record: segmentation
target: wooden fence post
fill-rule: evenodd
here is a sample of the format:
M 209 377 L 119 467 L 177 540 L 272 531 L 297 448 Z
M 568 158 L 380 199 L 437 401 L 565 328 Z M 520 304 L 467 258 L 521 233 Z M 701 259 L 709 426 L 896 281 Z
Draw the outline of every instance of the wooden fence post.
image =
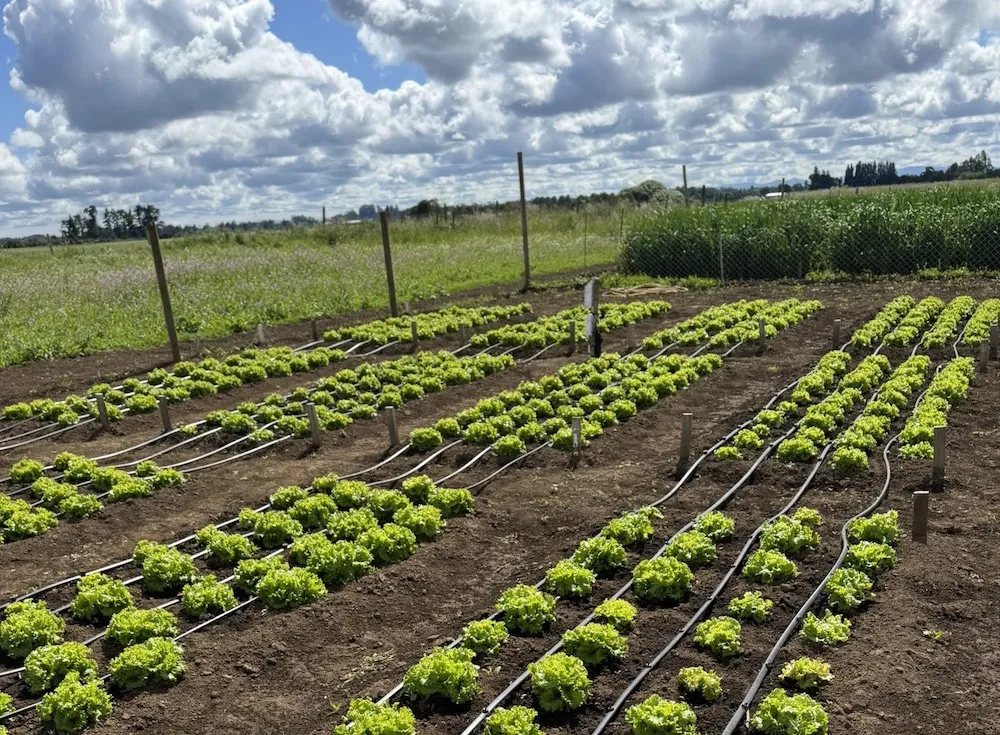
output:
M 996 360 L 998 356 L 998 346 L 1000 346 L 1000 325 L 995 324 L 990 326 L 990 334 L 989 340 L 990 348 L 990 359 Z
M 527 217 L 525 188 L 523 164 L 523 154 L 519 151 L 517 156 L 520 196 L 520 203 L 522 234 L 523 266 L 524 275 L 523 282 L 523 288 L 526 292 L 530 287 L 530 266 L 528 236 Z
M 308 402 L 305 407 L 310 428 L 311 440 L 313 448 L 319 448 L 321 443 L 320 436 L 320 431 L 316 407 L 312 402 Z
M 166 328 L 174 362 L 178 362 L 182 360 L 174 319 L 165 272 L 156 225 L 151 223 L 147 228 L 147 238 L 151 247 L 154 264 L 165 320 Z
M 915 491 L 913 495 L 912 541 L 923 543 L 927 542 L 929 507 L 929 491 Z
M 682 165 L 683 185 L 683 191 L 684 203 L 685 207 L 689 206 L 688 185 L 686 165 Z
M 391 317 L 398 317 L 398 309 L 393 271 L 390 242 L 389 233 L 388 214 L 384 209 L 380 214 L 380 220 L 385 266 L 387 282 L 390 312 Z
M 935 490 L 942 490 L 944 485 L 945 471 L 946 435 L 946 426 L 936 426 L 933 432 L 933 447 L 934 451 L 932 475 L 932 488 Z
M 833 325 L 833 329 L 832 350 L 838 350 L 841 345 L 841 333 L 842 319 L 835 319 Z
M 159 410 L 164 433 L 169 433 L 172 429 L 172 427 L 169 410 L 169 405 L 166 399 L 161 396 L 158 401 Z
M 95 399 L 100 423 L 103 430 L 110 430 L 110 422 L 107 410 L 105 398 L 102 394 L 96 394 Z
M 396 446 L 399 442 L 397 418 L 396 409 L 389 405 L 384 411 L 385 422 L 388 430 L 389 444 L 390 448 Z
M 687 466 L 690 458 L 691 448 L 692 420 L 693 414 L 689 412 L 682 413 L 681 438 L 679 457 L 680 463 L 683 467 Z

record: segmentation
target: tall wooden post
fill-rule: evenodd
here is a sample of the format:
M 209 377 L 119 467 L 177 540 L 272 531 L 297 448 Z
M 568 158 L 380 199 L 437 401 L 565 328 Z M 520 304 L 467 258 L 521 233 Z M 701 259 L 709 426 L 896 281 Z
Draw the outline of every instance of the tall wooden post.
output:
M 326 226 L 326 208 L 324 205 L 322 208 L 322 225 Z
M 530 287 L 530 268 L 526 202 L 523 163 L 523 154 L 519 151 L 517 155 L 518 170 L 520 194 L 520 200 L 522 235 L 523 265 L 524 275 L 523 284 L 523 288 L 526 292 Z
M 689 206 L 688 185 L 686 165 L 682 165 L 683 183 L 683 194 L 685 207 Z
M 388 214 L 384 209 L 380 214 L 380 219 L 382 239 L 386 273 L 390 314 L 394 317 L 398 316 L 398 307 L 396 297 L 389 233 Z
M 174 319 L 160 246 L 156 224 L 150 224 L 147 228 L 147 238 L 151 247 L 153 260 L 165 319 L 166 328 L 174 362 L 178 362 L 182 360 Z

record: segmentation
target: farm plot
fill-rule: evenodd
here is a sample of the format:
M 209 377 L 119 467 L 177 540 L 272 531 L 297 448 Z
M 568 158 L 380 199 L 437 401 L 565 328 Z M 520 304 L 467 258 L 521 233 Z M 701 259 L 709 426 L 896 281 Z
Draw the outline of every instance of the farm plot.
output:
M 972 307 L 945 298 L 941 305 L 904 300 L 878 318 L 888 323 L 870 344 L 831 349 L 832 319 L 840 317 L 845 341 L 893 296 L 862 298 L 860 293 L 812 292 L 828 308 L 811 314 L 806 301 L 772 301 L 747 321 L 746 333 L 710 342 L 731 326 L 703 323 L 704 314 L 689 329 L 706 329 L 701 339 L 684 346 L 662 324 L 630 337 L 637 352 L 594 360 L 524 349 L 521 364 L 413 403 L 400 427 L 406 452 L 385 454 L 384 429 L 338 438 L 338 446 L 349 455 L 336 461 L 322 449 L 298 460 L 284 449 L 249 458 L 236 475 L 253 479 L 242 492 L 214 489 L 235 476 L 231 472 L 205 473 L 201 499 L 170 518 L 170 503 L 158 496 L 125 506 L 165 515 L 155 534 L 83 549 L 79 561 L 67 555 L 87 523 L 0 547 L 5 570 L 16 560 L 17 572 L 2 587 L 10 595 L 45 601 L 64 623 L 63 638 L 77 643 L 101 634 L 120 610 L 105 609 L 91 620 L 82 615 L 78 574 L 115 564 L 102 572 L 118 583 L 90 577 L 112 588 L 125 611 L 167 605 L 166 613 L 183 610 L 163 636 L 180 638 L 187 671 L 143 694 L 126 695 L 123 635 L 87 646 L 98 677 L 118 671 L 106 684 L 114 711 L 96 731 L 328 732 L 347 711 L 348 700 L 389 694 L 413 712 L 417 732 L 461 732 L 485 727 L 494 710 L 523 705 L 545 732 L 593 732 L 630 682 L 637 681 L 604 728 L 628 733 L 631 709 L 653 695 L 683 703 L 675 679 L 680 668 L 713 669 L 722 676 L 722 698 L 691 705 L 701 732 L 723 731 L 785 627 L 840 556 L 840 528 L 881 494 L 885 443 L 909 427 L 914 445 L 921 443 L 922 425 L 907 422 L 930 408 L 950 418 L 974 403 L 981 386 L 974 382 L 964 403 L 952 392 L 969 371 L 950 345 L 969 354 L 962 332 Z M 559 643 L 565 650 L 551 652 L 561 668 L 591 681 L 584 701 L 572 713 L 544 711 L 556 699 L 533 691 L 544 654 Z M 740 653 L 718 661 L 703 641 L 730 638 L 729 600 L 757 590 L 775 603 L 760 624 L 740 620 Z M 786 551 L 799 574 L 777 587 L 766 585 L 741 570 L 759 550 Z M 505 641 L 491 654 L 495 625 L 475 625 L 468 639 L 484 649 L 464 662 L 461 644 L 451 645 L 470 622 L 493 614 L 504 589 L 528 586 L 509 598 L 497 621 L 512 622 Z M 695 411 L 694 451 L 699 465 L 677 481 L 676 435 L 680 412 Z M 690 592 L 674 604 L 649 592 L 666 578 L 661 562 L 688 565 Z M 537 633 L 530 625 L 517 631 L 518 596 L 557 596 Z M 860 612 L 848 611 L 859 629 L 877 613 L 898 569 L 875 576 L 876 600 Z M 636 609 L 632 628 L 619 619 L 628 606 L 606 606 L 595 618 L 621 628 L 577 626 L 630 581 L 621 598 Z M 3 689 L 28 708 L 45 694 L 9 673 Z M 40 717 L 30 709 L 1 723 L 18 732 L 36 732 Z M 184 565 L 172 586 L 158 587 L 163 558 Z M 776 332 L 760 354 L 753 343 L 761 315 Z M 159 670 L 177 673 L 172 648 L 158 643 Z M 576 459 L 572 426 L 576 417 L 589 433 Z M 778 682 L 773 671 L 750 708 L 753 715 Z M 885 338 L 903 326 L 915 326 L 918 334 L 897 345 Z M 858 450 L 868 463 L 832 460 L 843 449 Z M 813 696 L 835 718 L 828 685 Z M 854 641 L 826 656 L 837 679 L 836 655 L 849 651 Z M 784 548 L 788 535 L 806 536 L 805 547 Z M 440 702 L 436 676 L 458 704 Z M 948 408 L 925 397 L 913 407 L 928 385 L 939 384 L 926 395 L 948 401 Z M 349 712 L 365 728 L 366 704 Z M 698 518 L 719 499 L 722 515 Z M 201 480 L 167 492 L 172 501 Z M 169 723 L 153 715 L 159 705 L 170 709 Z M 894 466 L 903 463 L 894 446 L 886 452 Z M 529 716 L 522 709 L 503 714 L 512 721 Z M 906 544 L 899 544 L 899 567 L 907 565 Z M 341 557 L 365 548 L 371 558 Z M 588 659 L 577 667 L 560 653 Z M 716 301 L 744 309 L 724 293 Z M 250 571 L 272 574 L 265 586 Z M 725 539 L 726 518 L 733 522 L 733 538 Z M 269 466 L 284 465 L 284 473 L 267 474 Z M 657 513 L 628 514 L 655 505 Z M 274 562 L 245 563 L 273 554 Z

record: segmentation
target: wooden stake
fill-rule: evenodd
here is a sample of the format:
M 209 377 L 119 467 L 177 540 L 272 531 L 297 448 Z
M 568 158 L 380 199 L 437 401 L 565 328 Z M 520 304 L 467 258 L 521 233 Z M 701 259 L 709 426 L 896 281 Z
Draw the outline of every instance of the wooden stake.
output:
M 312 319 L 310 324 L 311 330 L 311 335 L 312 341 L 319 341 L 320 337 L 320 332 L 318 322 L 316 319 Z
M 389 406 L 384 409 L 384 419 L 387 426 L 390 448 L 396 446 L 399 442 L 396 408 Z
M 458 335 L 460 343 L 464 345 L 468 342 L 468 337 L 466 328 L 463 324 L 459 324 Z
M 838 350 L 841 345 L 841 335 L 842 319 L 835 319 L 833 325 L 833 331 L 832 350 Z
M 305 405 L 306 412 L 309 423 L 311 435 L 311 439 L 313 448 L 319 448 L 321 443 L 320 436 L 320 430 L 316 408 L 315 404 L 310 402 Z
M 575 320 L 571 320 L 568 325 L 569 356 L 575 354 L 576 350 L 576 324 Z
M 571 420 L 572 440 L 572 451 L 575 456 L 579 455 L 581 451 L 582 441 L 582 417 L 578 416 L 573 416 Z
M 523 288 L 526 292 L 530 287 L 530 267 L 526 203 L 525 188 L 522 152 L 518 151 L 517 156 L 520 196 L 520 203 L 522 234 L 523 266 L 524 277 L 523 280 Z
M 584 269 L 587 265 L 587 245 L 588 223 L 588 219 L 586 211 L 584 214 L 584 231 L 583 254 L 583 259 Z
M 989 339 L 990 349 L 990 359 L 995 361 L 998 357 L 998 346 L 1000 346 L 1000 325 L 995 324 L 990 327 L 990 335 Z
M 626 328 L 626 343 L 627 341 L 626 349 L 630 351 L 636 347 L 637 343 L 637 339 L 635 329 L 635 325 L 630 323 Z
M 169 409 L 169 404 L 165 398 L 162 397 L 158 399 L 159 410 L 164 433 L 170 432 L 172 428 Z
M 195 345 L 194 350 L 196 355 L 200 356 L 203 352 L 202 345 L 202 340 L 200 335 L 195 335 Z
M 380 214 L 381 231 L 389 301 L 390 315 L 394 317 L 398 316 L 398 309 L 393 271 L 389 233 L 388 214 L 384 209 Z
M 257 341 L 259 345 L 264 345 L 266 340 L 265 339 L 265 332 L 264 327 L 262 323 L 258 323 L 257 328 Z
M 989 341 L 983 341 L 980 345 L 980 356 L 978 368 L 978 372 L 982 374 L 987 374 L 988 370 L 990 356 L 989 351 Z
M 624 207 L 622 207 L 620 211 L 620 241 L 623 242 L 624 240 Z
M 326 223 L 326 208 L 324 205 L 322 208 L 322 223 L 325 227 Z
M 681 465 L 687 466 L 690 458 L 691 448 L 692 420 L 693 414 L 689 412 L 682 413 L 681 438 L 679 457 Z
M 108 415 L 107 408 L 104 396 L 98 393 L 95 397 L 100 423 L 103 430 L 110 430 L 110 421 Z
M 922 543 L 927 543 L 929 508 L 929 501 L 930 493 L 927 491 L 915 491 L 913 497 L 912 541 Z
M 934 455 L 933 459 L 932 480 L 932 489 L 939 491 L 943 489 L 945 474 L 946 432 L 946 426 L 938 426 L 934 428 L 933 437 Z
M 417 351 L 419 337 L 418 332 L 418 327 L 417 323 L 415 319 L 410 319 L 411 333 L 411 338 L 413 345 L 414 350 Z
M 147 228 L 147 238 L 151 247 L 153 260 L 164 314 L 166 328 L 174 363 L 182 360 L 172 309 L 169 292 L 160 246 L 156 224 L 150 224 Z
M 682 165 L 683 183 L 683 191 L 684 203 L 685 207 L 689 207 L 688 185 L 686 165 Z
M 765 342 L 766 338 L 765 323 L 763 319 L 758 319 L 758 354 L 763 354 L 765 350 Z

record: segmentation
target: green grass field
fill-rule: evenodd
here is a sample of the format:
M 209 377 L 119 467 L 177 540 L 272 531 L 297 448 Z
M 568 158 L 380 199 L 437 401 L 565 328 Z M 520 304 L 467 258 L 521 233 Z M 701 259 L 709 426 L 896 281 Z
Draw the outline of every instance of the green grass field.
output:
M 388 306 L 379 226 L 377 222 L 282 232 L 214 233 L 163 241 L 164 256 L 178 328 L 184 337 L 215 337 L 251 328 L 258 322 L 274 324 Z M 154 347 L 167 342 L 149 247 L 145 242 L 57 247 L 53 256 L 46 247 L 0 251 L 0 366 L 42 358 L 74 355 L 103 350 Z M 520 282 L 522 265 L 519 215 L 503 214 L 460 219 L 454 227 L 415 221 L 392 223 L 393 260 L 399 302 L 443 296 L 483 286 Z M 532 212 L 529 221 L 532 274 L 541 275 L 614 262 L 619 246 L 620 211 L 603 209 L 586 212 Z

